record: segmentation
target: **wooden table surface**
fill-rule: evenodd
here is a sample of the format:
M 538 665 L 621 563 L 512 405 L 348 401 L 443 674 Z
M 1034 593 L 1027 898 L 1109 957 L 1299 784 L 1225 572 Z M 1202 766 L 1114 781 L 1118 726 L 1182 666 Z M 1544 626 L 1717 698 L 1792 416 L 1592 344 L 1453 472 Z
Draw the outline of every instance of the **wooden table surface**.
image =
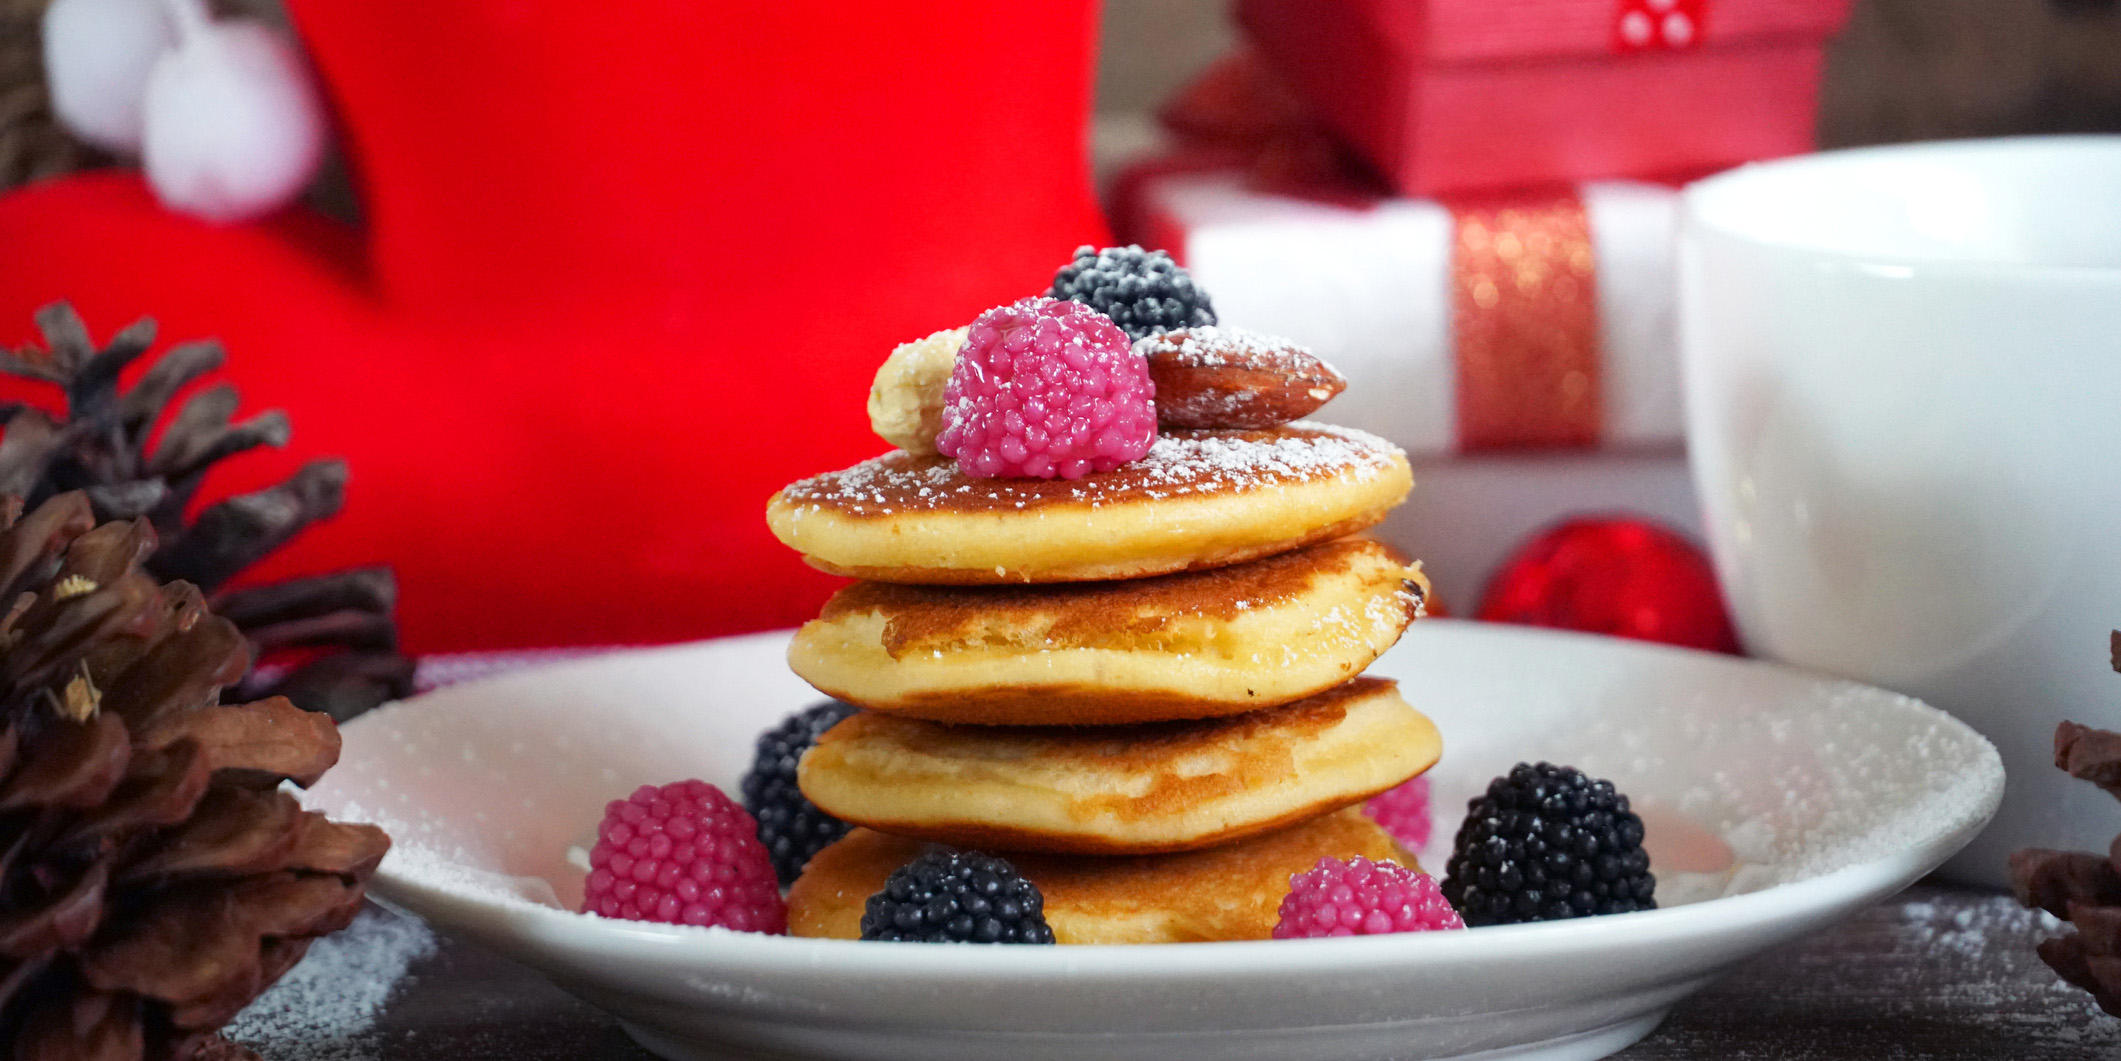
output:
M 2054 931 L 2052 922 L 1996 893 L 1922 884 L 1834 929 L 1755 960 L 1679 1007 L 1655 1034 L 1617 1057 L 1635 1061 L 1810 1061 L 1930 1059 L 1941 1061 L 2058 1061 L 2121 1056 L 2121 1021 L 2099 1013 L 2084 994 L 2058 982 L 2033 954 L 2034 943 Z M 400 988 L 374 1029 L 355 1042 L 318 1043 L 313 1051 L 281 1043 L 269 1061 L 398 1061 L 653 1061 L 610 1018 L 552 987 L 534 973 L 467 945 L 446 941 Z

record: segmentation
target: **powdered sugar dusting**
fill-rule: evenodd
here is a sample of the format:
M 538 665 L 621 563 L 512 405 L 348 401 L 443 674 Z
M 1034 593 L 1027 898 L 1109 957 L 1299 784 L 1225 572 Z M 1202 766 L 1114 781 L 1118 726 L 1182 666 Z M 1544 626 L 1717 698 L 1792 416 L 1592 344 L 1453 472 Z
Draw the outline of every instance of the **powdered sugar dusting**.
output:
M 1363 482 L 1388 473 L 1403 455 L 1398 448 L 1369 432 L 1299 421 L 1267 432 L 1188 430 L 1162 433 L 1144 457 L 1112 470 L 1069 481 L 1034 479 L 968 479 L 951 460 L 913 458 L 900 450 L 837 472 L 802 480 L 783 491 L 780 501 L 796 516 L 825 507 L 844 516 L 886 516 L 900 512 L 1028 509 L 1060 504 L 1104 505 L 1132 499 L 1232 494 L 1334 478 Z
M 1923 961 L 1879 962 L 1878 990 L 1900 993 L 1910 1009 L 1934 1007 L 1949 1012 L 1955 1018 L 2023 1045 L 2023 1056 L 2113 1056 L 2121 1047 L 2121 1023 L 2101 1012 L 2089 994 L 2055 976 L 2037 957 L 2036 944 L 2061 930 L 2064 924 L 2044 911 L 2024 908 L 2008 895 L 1992 895 L 1965 902 L 1944 901 L 1927 892 L 1892 905 L 1887 926 L 1890 953 L 1913 953 Z
M 303 960 L 224 1029 L 227 1036 L 276 1061 L 369 1061 L 379 1055 L 373 1028 L 386 1003 L 407 981 L 409 970 L 436 951 L 437 940 L 423 922 L 373 907 L 364 910 L 347 929 L 314 942 Z
M 1601 694 L 1632 708 L 1579 714 L 1566 702 L 1585 698 L 1584 688 L 1564 685 L 1537 696 L 1518 695 L 1508 707 L 1530 721 L 1554 709 L 1554 722 L 1514 731 L 1514 739 L 1489 747 L 1486 733 L 1451 730 L 1447 717 L 1437 721 L 1459 741 L 1435 773 L 1439 807 L 1456 807 L 1514 762 L 1541 760 L 1575 765 L 1645 802 L 1679 814 L 1724 840 L 1736 858 L 1729 870 L 1712 874 L 1658 874 L 1660 906 L 1753 892 L 1905 853 L 1921 838 L 1940 838 L 1977 825 L 1992 813 L 2000 791 L 2001 765 L 1993 746 L 1947 716 L 1915 700 L 1859 685 L 1826 682 L 1796 687 L 1772 668 L 1719 668 L 1720 677 L 1649 694 L 1641 688 L 1610 688 Z M 1456 814 L 1438 831 L 1446 840 L 1457 828 Z M 1759 706 L 1734 712 L 1733 703 Z
M 1317 358 L 1309 349 L 1288 339 L 1231 326 L 1202 326 L 1145 337 L 1134 344 L 1135 353 L 1145 357 L 1160 351 L 1174 351 L 1184 364 L 1194 367 L 1253 367 L 1260 359 L 1263 351 L 1276 351 Z

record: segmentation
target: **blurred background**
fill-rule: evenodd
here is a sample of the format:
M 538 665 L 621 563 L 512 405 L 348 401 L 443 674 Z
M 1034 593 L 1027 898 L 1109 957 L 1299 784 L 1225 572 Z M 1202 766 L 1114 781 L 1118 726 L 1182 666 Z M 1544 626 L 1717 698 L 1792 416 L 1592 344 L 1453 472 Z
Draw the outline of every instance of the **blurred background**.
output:
M 1926 139 L 2121 129 L 2121 4 L 2106 0 L 1562 0 L 1434 4 L 1434 53 L 1374 55 L 1378 24 L 1420 4 L 1351 0 L 1309 8 L 1273 0 L 1124 0 L 956 10 L 940 24 L 968 42 L 1031 19 L 1059 43 L 984 97 L 951 87 L 959 73 L 907 65 L 941 44 L 902 27 L 873 47 L 730 11 L 686 13 L 710 57 L 717 37 L 769 87 L 801 62 L 808 110 L 769 93 L 714 109 L 736 71 L 675 48 L 615 85 L 596 48 L 631 54 L 623 17 L 600 15 L 586 44 L 511 39 L 499 6 L 472 2 L 401 47 L 386 16 L 308 0 L 295 5 L 321 100 L 320 164 L 302 169 L 296 206 L 190 201 L 165 180 L 150 198 L 127 155 L 84 144 L 56 117 L 40 29 L 50 0 L 0 0 L 0 191 L 0 305 L 9 344 L 28 339 L 33 308 L 71 298 L 100 339 L 142 314 L 162 318 L 166 339 L 225 337 L 245 407 L 286 408 L 297 428 L 287 449 L 230 462 L 198 499 L 270 486 L 325 455 L 348 462 L 272 495 L 293 513 L 233 548 L 232 587 L 363 563 L 397 569 L 305 598 L 300 636 L 385 653 L 391 683 L 404 677 L 397 639 L 420 651 L 676 640 L 799 622 L 833 586 L 766 537 L 757 505 L 780 482 L 874 452 L 858 408 L 869 368 L 897 342 L 1042 285 L 1073 243 L 1109 237 L 1168 250 L 1195 272 L 1228 322 L 1295 337 L 1341 367 L 1354 386 L 1326 413 L 1408 447 L 1421 487 L 1380 533 L 1427 561 L 1449 611 L 1736 649 L 1728 624 L 1690 618 L 1716 606 L 1683 449 L 1671 276 L 1678 184 L 1736 163 L 1806 150 Z M 1466 238 L 1498 231 L 1579 274 L 1561 297 L 1475 305 L 1485 266 Z M 1615 592 L 1605 616 L 1564 608 L 1551 585 L 1575 555 L 1644 596 Z M 1569 141 L 1521 122 L 1597 92 L 1623 121 L 1597 139 Z M 1407 83 L 1477 101 L 1425 111 L 1409 144 L 1380 115 Z M 273 0 L 214 0 L 218 17 L 285 30 L 289 19 Z M 860 76 L 895 93 L 870 119 L 836 104 Z M 745 105 L 811 124 L 756 146 Z M 156 8 L 160 0 L 59 0 L 82 9 Z M 1758 83 L 1728 74 L 1763 55 L 1782 65 Z M 657 109 L 687 77 L 699 82 L 682 115 Z M 824 284 L 845 295 L 830 317 L 807 311 Z M 1583 518 L 1611 524 L 1539 541 L 1542 533 Z M 748 204 L 726 190 L 750 180 L 774 203 Z
M 1858 0 L 1845 28 L 1830 44 L 1818 126 L 1819 143 L 1831 147 L 1942 138 L 2121 129 L 2121 3 L 2116 0 Z M 1239 42 L 1227 0 L 1104 0 L 1096 83 L 1096 159 L 1102 175 L 1152 142 L 1154 109 Z M 111 161 L 66 133 L 51 112 L 43 74 L 38 23 L 50 0 L 0 0 L 0 188 Z M 217 0 L 215 9 L 285 23 L 277 0 Z M 319 198 L 344 217 L 354 210 L 341 169 L 327 174 Z

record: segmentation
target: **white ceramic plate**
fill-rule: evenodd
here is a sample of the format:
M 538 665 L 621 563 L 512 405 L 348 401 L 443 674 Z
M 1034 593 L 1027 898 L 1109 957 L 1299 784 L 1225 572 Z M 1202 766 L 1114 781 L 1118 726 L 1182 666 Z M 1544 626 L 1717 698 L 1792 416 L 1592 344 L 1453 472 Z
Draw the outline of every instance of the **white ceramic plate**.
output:
M 1446 735 L 1446 756 L 1433 774 L 1443 846 L 1468 796 L 1520 759 L 1576 763 L 1669 818 L 1676 814 L 1724 838 L 1738 860 L 1723 872 L 1662 877 L 1658 911 L 1565 922 L 1353 939 L 1118 947 L 974 947 L 803 940 L 611 921 L 568 913 L 583 876 L 566 853 L 590 838 L 604 802 L 641 785 L 697 775 L 733 791 L 759 730 L 818 697 L 783 666 L 786 635 L 766 635 L 601 657 L 453 688 L 372 713 L 346 726 L 344 759 L 309 799 L 314 807 L 386 825 L 398 843 L 375 880 L 375 892 L 444 929 L 539 969 L 560 986 L 613 1013 L 647 1048 L 670 1058 L 791 1055 L 919 1061 L 1077 1059 L 1514 1058 L 1552 1060 L 1598 1058 L 1645 1036 L 1672 1004 L 1741 960 L 1817 929 L 1909 883 L 1960 847 L 1994 812 L 2004 781 L 1994 748 L 1971 730 L 1919 701 L 1771 665 L 1600 638 L 1436 620 L 1422 622 L 1371 671 L 1398 678 Z

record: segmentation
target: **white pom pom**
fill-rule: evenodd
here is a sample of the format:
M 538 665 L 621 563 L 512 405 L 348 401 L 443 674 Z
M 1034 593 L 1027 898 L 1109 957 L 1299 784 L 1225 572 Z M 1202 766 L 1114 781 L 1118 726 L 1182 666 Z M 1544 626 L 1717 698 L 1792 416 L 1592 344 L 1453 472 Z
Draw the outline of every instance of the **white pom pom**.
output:
M 322 108 L 302 60 L 289 44 L 261 25 L 240 22 L 210 23 L 194 0 L 191 9 L 179 5 L 179 44 L 154 65 L 145 95 L 143 161 L 150 184 L 166 207 L 218 221 L 238 220 L 266 213 L 296 197 L 313 177 L 321 155 L 324 127 Z
M 46 10 L 43 22 L 44 58 L 54 111 L 72 133 L 85 141 L 111 151 L 136 155 L 142 146 L 142 98 L 149 73 L 158 58 L 175 46 L 175 30 L 161 0 L 54 0 Z

